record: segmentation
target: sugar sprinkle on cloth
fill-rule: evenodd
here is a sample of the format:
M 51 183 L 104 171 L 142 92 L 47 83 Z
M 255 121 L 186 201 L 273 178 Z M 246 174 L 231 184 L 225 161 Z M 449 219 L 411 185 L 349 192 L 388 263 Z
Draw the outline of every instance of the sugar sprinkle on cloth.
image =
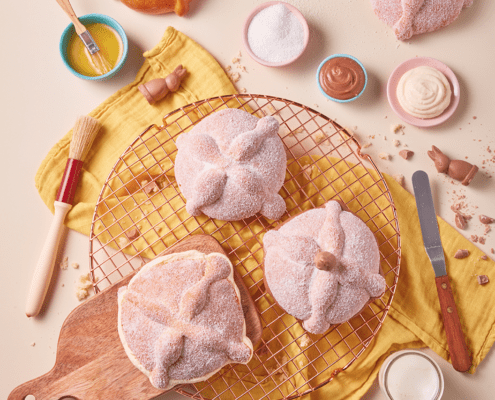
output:
M 235 93 L 235 89 L 223 70 L 208 52 L 187 36 L 169 27 L 158 45 L 145 54 L 146 59 L 134 82 L 115 93 L 89 114 L 102 122 L 104 128 L 93 145 L 85 163 L 73 206 L 65 222 L 68 227 L 88 235 L 96 201 L 103 184 L 117 159 L 135 138 L 152 123 L 160 125 L 165 114 L 179 107 L 204 98 Z M 333 381 L 305 397 L 313 399 L 358 399 L 366 393 L 372 384 L 382 363 L 391 352 L 406 348 L 429 347 L 448 361 L 449 355 L 435 286 L 434 275 L 421 241 L 420 229 L 413 196 L 390 177 L 385 176 L 397 209 L 401 233 L 402 252 L 400 276 L 393 303 L 381 329 L 361 356 L 346 370 L 336 375 Z M 494 282 L 495 262 L 481 259 L 483 253 L 448 224 L 439 218 L 439 226 L 445 253 L 447 266 L 467 343 L 473 359 L 472 373 L 487 354 L 495 340 L 495 293 L 491 282 L 484 286 L 478 285 L 476 275 L 486 275 Z M 36 186 L 43 200 L 53 212 L 53 204 L 68 156 L 71 135 L 70 131 L 50 151 L 36 175 Z M 138 90 L 137 85 L 152 79 L 168 75 L 180 63 L 189 71 L 180 88 L 173 96 L 168 96 L 154 106 L 150 106 Z M 282 391 L 287 393 L 292 391 L 298 377 L 295 364 L 290 361 L 287 365 L 290 378 L 282 386 Z M 471 257 L 456 260 L 453 255 L 460 248 L 469 250 Z M 318 351 L 308 345 L 308 354 L 318 358 Z M 278 366 L 284 363 L 282 351 L 276 354 Z M 323 374 L 313 379 L 327 380 L 329 375 Z M 280 392 L 275 390 L 272 398 L 280 398 Z

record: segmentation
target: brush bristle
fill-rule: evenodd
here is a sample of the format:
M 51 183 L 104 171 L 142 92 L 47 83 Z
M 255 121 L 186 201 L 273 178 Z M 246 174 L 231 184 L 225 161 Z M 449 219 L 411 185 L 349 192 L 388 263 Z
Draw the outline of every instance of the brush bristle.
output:
M 70 147 L 69 158 L 84 161 L 85 158 L 101 126 L 100 122 L 96 119 L 89 116 L 80 116 L 77 120 L 73 129 L 73 134 Z

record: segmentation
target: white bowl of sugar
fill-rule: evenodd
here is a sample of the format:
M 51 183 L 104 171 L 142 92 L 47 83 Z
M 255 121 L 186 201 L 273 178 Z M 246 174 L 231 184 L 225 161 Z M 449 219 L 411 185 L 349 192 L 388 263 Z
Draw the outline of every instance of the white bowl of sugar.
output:
M 243 31 L 243 40 L 244 46 L 249 55 L 256 61 L 264 66 L 275 67 L 279 67 L 287 65 L 298 59 L 303 53 L 307 46 L 309 39 L 309 30 L 308 25 L 304 17 L 298 9 L 287 3 L 279 1 L 270 1 L 259 5 L 249 14 L 245 21 Z

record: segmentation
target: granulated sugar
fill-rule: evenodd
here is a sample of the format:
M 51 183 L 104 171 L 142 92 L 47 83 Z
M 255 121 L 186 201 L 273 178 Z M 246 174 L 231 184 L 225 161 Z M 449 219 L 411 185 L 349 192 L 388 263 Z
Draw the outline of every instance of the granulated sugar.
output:
M 257 57 L 269 62 L 279 63 L 291 60 L 299 55 L 304 50 L 304 32 L 302 24 L 294 14 L 284 4 L 276 4 L 265 9 L 256 14 L 253 18 L 248 29 L 248 40 L 250 48 Z

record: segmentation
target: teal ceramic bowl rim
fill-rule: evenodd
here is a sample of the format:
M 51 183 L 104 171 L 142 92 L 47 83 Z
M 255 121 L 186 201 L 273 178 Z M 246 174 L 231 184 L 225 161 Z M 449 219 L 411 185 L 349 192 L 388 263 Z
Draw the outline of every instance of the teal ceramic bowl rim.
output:
M 361 62 L 356 58 L 350 55 L 346 54 L 334 54 L 324 59 L 320 64 L 317 71 L 316 76 L 317 84 L 319 89 L 325 97 L 336 102 L 345 103 L 353 101 L 360 97 L 365 90 L 367 85 L 368 79 L 367 73 L 365 68 Z M 359 64 L 363 71 L 365 76 L 365 80 L 363 88 L 359 94 L 352 98 L 343 100 L 334 98 L 330 96 L 325 92 L 321 86 L 319 78 L 320 72 L 324 64 L 329 60 L 337 57 L 342 57 L 349 58 L 353 60 Z
M 79 17 L 79 19 L 82 23 L 102 23 L 111 27 L 116 30 L 122 40 L 123 48 L 122 57 L 113 69 L 107 73 L 99 76 L 88 76 L 81 74 L 74 70 L 68 61 L 67 56 L 67 46 L 72 34 L 76 34 L 74 29 L 74 25 L 71 23 L 66 27 L 62 34 L 59 45 L 60 54 L 63 61 L 68 70 L 81 79 L 90 80 L 102 80 L 110 77 L 117 73 L 122 67 L 126 60 L 128 52 L 128 40 L 124 30 L 118 22 L 112 18 L 106 15 L 95 13 L 89 14 Z

